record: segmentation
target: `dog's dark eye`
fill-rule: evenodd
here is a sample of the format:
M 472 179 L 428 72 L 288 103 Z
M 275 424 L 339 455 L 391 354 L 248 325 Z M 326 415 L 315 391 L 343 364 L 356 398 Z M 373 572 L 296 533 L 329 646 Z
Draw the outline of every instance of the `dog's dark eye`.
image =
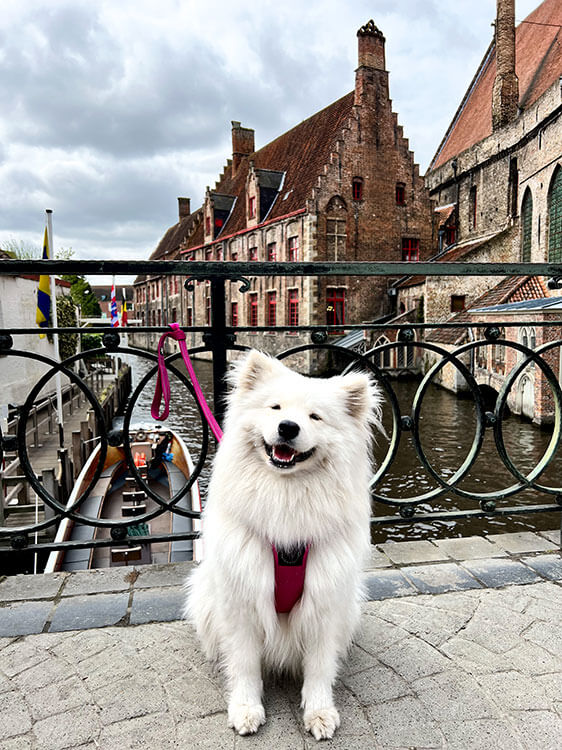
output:
M 309 415 L 310 419 L 317 421 L 321 421 L 321 417 L 317 414 L 316 413 L 312 413 Z
M 280 410 L 281 406 L 277 404 L 272 406 L 271 405 L 271 409 L 276 410 Z

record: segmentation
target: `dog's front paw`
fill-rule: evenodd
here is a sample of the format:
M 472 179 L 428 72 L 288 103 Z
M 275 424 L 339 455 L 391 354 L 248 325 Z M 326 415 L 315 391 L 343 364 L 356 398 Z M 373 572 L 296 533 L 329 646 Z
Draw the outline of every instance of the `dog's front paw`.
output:
M 338 711 L 334 706 L 327 708 L 305 712 L 304 719 L 305 729 L 310 732 L 314 736 L 316 740 L 329 739 L 333 737 L 335 731 L 340 725 L 340 719 Z
M 228 725 L 236 730 L 241 735 L 246 735 L 255 733 L 265 722 L 265 711 L 262 704 L 253 704 L 235 703 L 228 706 Z

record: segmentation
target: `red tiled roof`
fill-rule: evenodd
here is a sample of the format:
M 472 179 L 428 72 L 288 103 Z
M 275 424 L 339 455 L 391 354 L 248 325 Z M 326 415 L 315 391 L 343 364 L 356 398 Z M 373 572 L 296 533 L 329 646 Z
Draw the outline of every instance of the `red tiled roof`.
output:
M 223 228 L 223 235 L 228 236 L 247 229 L 244 195 L 250 160 L 256 169 L 277 170 L 285 173 L 283 186 L 267 217 L 268 221 L 287 215 L 304 208 L 319 175 L 323 174 L 325 164 L 329 162 L 330 155 L 341 132 L 345 128 L 352 113 L 355 92 L 351 92 L 242 160 L 234 177 L 229 163 L 212 192 L 238 197 L 231 214 Z M 198 223 L 196 230 L 182 246 L 182 251 L 200 245 L 204 242 L 202 222 Z M 161 244 L 171 245 L 178 235 L 167 236 L 176 228 L 172 227 L 164 237 Z M 222 239 L 219 233 L 216 242 Z
M 454 211 L 455 207 L 455 204 L 451 204 L 447 206 L 439 207 L 435 208 L 435 214 L 437 214 L 438 220 L 438 228 L 442 227 L 450 217 Z
M 449 318 L 446 322 L 464 323 L 468 325 L 475 320 L 473 310 L 512 302 L 543 298 L 548 296 L 546 287 L 541 277 L 506 277 L 495 286 L 473 301 L 467 309 L 460 312 Z M 465 328 L 458 329 L 434 329 L 427 332 L 427 339 L 435 343 L 454 344 L 465 335 Z
M 544 0 L 516 29 L 516 71 L 519 81 L 519 104 L 522 109 L 528 109 L 562 74 L 562 2 L 558 0 Z M 435 169 L 456 155 L 492 134 L 491 100 L 496 70 L 495 46 L 493 42 L 485 56 L 429 168 Z

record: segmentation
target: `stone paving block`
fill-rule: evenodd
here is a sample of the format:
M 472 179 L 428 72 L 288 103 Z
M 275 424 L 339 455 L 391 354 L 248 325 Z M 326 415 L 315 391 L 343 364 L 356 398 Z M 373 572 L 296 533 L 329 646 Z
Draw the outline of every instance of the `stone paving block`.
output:
M 259 740 L 257 735 L 250 737 L 240 737 L 232 729 L 228 727 L 226 713 L 189 720 L 179 724 L 177 728 L 177 745 L 173 746 L 174 750 L 181 748 L 192 750 L 234 750 L 234 748 L 245 748 L 252 745 L 254 740 Z M 294 746 L 298 750 L 303 744 Z M 140 744 L 142 748 L 147 747 Z
M 444 747 L 448 750 L 489 750 L 493 748 L 497 750 L 524 750 L 517 737 L 517 733 L 511 728 L 508 722 L 488 719 L 464 720 L 453 722 L 445 722 L 439 726 L 444 735 L 445 741 Z M 540 750 L 537 745 L 532 750 Z M 546 745 L 542 750 L 547 750 Z
M 91 697 L 79 677 L 73 674 L 66 679 L 51 683 L 41 688 L 26 693 L 26 700 L 31 709 L 34 720 L 44 719 L 50 716 L 65 712 L 71 709 L 91 704 Z
M 39 663 L 48 659 L 49 654 L 43 650 L 36 648 L 34 640 L 24 640 L 16 641 L 3 650 L 0 659 L 1 664 L 0 669 L 10 679 L 21 672 Z
M 378 654 L 379 660 L 409 682 L 420 678 L 450 670 L 450 662 L 439 650 L 415 637 L 410 637 Z
M 18 690 L 6 693 L 0 694 L 0 716 L 2 717 L 0 723 L 0 739 L 4 740 L 11 737 L 25 733 L 31 729 L 32 723 L 30 712 Z
M 167 713 L 145 715 L 144 716 L 118 722 L 103 728 L 97 742 L 101 750 L 178 750 L 182 748 L 197 747 L 187 743 L 183 744 L 176 739 L 176 728 L 175 723 Z M 212 740 L 214 735 L 207 733 L 207 739 Z M 216 747 L 222 747 L 218 743 Z
M 539 575 L 529 568 L 521 563 L 517 561 L 506 559 L 488 559 L 484 560 L 472 560 L 463 562 L 462 565 L 486 587 L 494 588 L 509 585 L 531 583 L 541 580 Z
M 70 574 L 62 592 L 62 597 L 91 594 L 96 594 L 125 591 L 129 590 L 133 581 L 136 577 L 138 571 L 133 567 L 124 566 L 113 568 L 88 570 L 86 571 L 78 571 Z
M 178 586 L 182 586 L 190 573 L 197 565 L 192 562 L 182 562 L 163 565 L 140 566 L 138 569 L 139 575 L 134 584 L 135 589 L 139 589 L 151 587 Z
M 562 580 L 562 558 L 559 553 L 548 555 L 540 555 L 533 557 L 524 557 L 520 561 L 535 571 L 541 576 L 556 581 Z
M 407 577 L 420 592 L 427 594 L 435 594 L 458 590 L 481 588 L 481 584 L 463 568 L 456 564 L 450 563 L 448 564 L 440 564 L 420 566 L 409 566 L 402 569 L 402 573 Z
M 185 592 L 181 586 L 163 588 L 153 588 L 134 592 L 130 620 L 131 624 L 135 625 L 158 621 L 173 621 L 181 619 L 185 600 Z
M 556 529 L 549 531 L 542 531 L 538 533 L 542 536 L 554 543 L 558 549 L 560 549 L 561 535 L 560 529 Z
M 522 712 L 512 716 L 512 720 L 521 738 L 522 743 L 525 748 L 541 749 L 548 750 L 560 747 L 560 743 L 562 736 L 562 717 L 550 712 L 544 711 L 534 711 L 532 712 Z
M 379 547 L 395 564 L 402 565 L 407 565 L 417 563 L 450 560 L 449 556 L 441 549 L 430 542 L 425 540 L 416 541 L 393 543 L 392 542 L 379 545 Z
M 442 552 L 446 553 L 449 557 L 459 561 L 477 559 L 507 556 L 505 550 L 493 544 L 483 537 L 474 536 L 472 537 L 435 540 L 435 544 Z
M 562 626 L 552 623 L 536 622 L 522 634 L 526 641 L 527 640 L 540 646 L 562 660 Z
M 369 560 L 367 564 L 367 570 L 371 570 L 375 569 L 391 567 L 391 562 L 387 555 L 377 549 L 376 545 L 371 545 L 371 552 Z
M 367 591 L 367 596 L 370 601 L 375 600 L 379 600 L 392 597 L 407 596 L 417 593 L 415 588 L 409 583 L 399 570 L 381 570 L 373 574 L 368 574 L 365 579 Z
M 411 696 L 365 708 L 373 728 L 378 745 L 393 747 L 435 748 L 442 748 L 442 738 L 437 724 L 428 714 L 426 708 L 416 699 Z
M 61 682 L 73 674 L 73 666 L 64 660 L 56 657 L 51 657 L 43 662 L 21 672 L 12 678 L 15 685 L 25 694 L 31 693 L 51 683 Z
M 86 629 L 114 625 L 126 616 L 129 597 L 128 593 L 120 594 L 101 594 L 94 596 L 76 596 L 61 600 L 57 606 L 49 628 L 49 632 Z
M 28 736 L 19 736 L 4 741 L 0 741 L 0 750 L 32 750 L 32 743 Z
M 499 718 L 501 714 L 499 707 L 493 702 L 472 676 L 451 670 L 443 673 L 420 679 L 413 683 L 412 687 L 420 701 L 425 705 L 427 713 L 439 722 L 489 718 Z
M 538 681 L 542 678 L 527 676 L 514 671 L 508 671 L 495 674 L 479 675 L 476 679 L 482 688 L 495 698 L 504 711 L 508 712 L 512 710 L 537 710 L 544 709 L 547 704 L 545 687 Z
M 22 575 L 9 576 L 0 582 L 0 603 L 20 600 L 21 601 L 28 601 L 36 599 L 51 599 L 55 597 L 60 589 L 62 584 L 66 579 L 69 574 L 63 573 L 54 573 L 56 574 Z
M 0 636 L 9 636 L 26 635 L 35 633 L 39 633 L 43 630 L 53 606 L 52 601 L 31 601 L 29 602 L 19 602 L 0 607 Z
M 440 651 L 461 667 L 465 671 L 472 674 L 487 673 L 493 672 L 497 670 L 505 670 L 509 668 L 506 664 L 504 654 L 497 654 L 470 640 L 457 636 L 449 640 L 440 647 Z
M 221 687 L 213 681 L 193 670 L 163 684 L 168 706 L 178 720 L 184 720 L 200 718 L 213 713 L 226 712 L 226 704 Z
M 490 535 L 486 538 L 491 542 L 494 543 L 506 551 L 512 554 L 517 554 L 548 551 L 552 550 L 553 546 L 552 542 L 542 537 L 535 533 L 530 532 L 523 532 L 499 534 Z
M 92 693 L 101 687 L 109 687 L 114 682 L 133 675 L 142 670 L 145 666 L 143 659 L 136 653 L 130 649 L 125 638 L 122 635 L 120 639 L 115 639 L 115 644 L 102 652 L 76 663 L 76 671 L 83 681 L 86 688 Z M 76 639 L 76 646 L 78 651 L 80 647 L 80 640 Z
M 103 725 L 107 725 L 127 719 L 165 711 L 167 707 L 166 697 L 163 686 L 157 678 L 153 670 L 145 668 L 139 672 L 120 680 L 112 681 L 110 690 L 105 686 L 93 692 L 93 696 L 98 707 L 100 719 Z
M 77 709 L 43 719 L 34 724 L 33 731 L 36 738 L 36 744 L 37 750 L 61 750 L 65 748 L 76 748 L 96 738 L 100 729 L 100 723 L 95 708 L 90 706 L 83 706 Z
M 251 737 L 251 750 L 293 750 L 304 747 L 304 742 L 295 719 L 292 715 L 284 714 L 282 715 L 270 715 L 266 716 L 266 723 L 258 730 L 257 734 Z M 246 749 L 248 738 L 235 735 L 235 747 L 240 750 Z M 226 715 L 222 718 L 226 725 Z M 229 731 L 234 734 L 232 729 Z
M 388 667 L 380 665 L 353 675 L 344 675 L 341 682 L 353 693 L 363 706 L 370 706 L 414 694 L 408 683 L 401 677 Z

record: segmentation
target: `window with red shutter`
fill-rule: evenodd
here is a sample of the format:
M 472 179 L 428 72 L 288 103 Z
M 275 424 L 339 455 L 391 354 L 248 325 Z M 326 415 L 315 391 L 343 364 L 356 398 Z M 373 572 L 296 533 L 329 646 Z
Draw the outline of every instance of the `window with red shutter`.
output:
M 267 326 L 276 326 L 276 317 L 277 299 L 277 295 L 276 291 L 267 292 L 266 304 L 266 308 Z
M 293 289 L 288 291 L 288 326 L 298 326 L 299 322 L 299 307 L 298 290 Z
M 415 238 L 402 238 L 402 261 L 413 261 L 411 262 L 419 261 L 419 239 Z
M 288 237 L 288 262 L 297 262 L 299 259 L 298 255 L 299 247 L 298 236 Z

